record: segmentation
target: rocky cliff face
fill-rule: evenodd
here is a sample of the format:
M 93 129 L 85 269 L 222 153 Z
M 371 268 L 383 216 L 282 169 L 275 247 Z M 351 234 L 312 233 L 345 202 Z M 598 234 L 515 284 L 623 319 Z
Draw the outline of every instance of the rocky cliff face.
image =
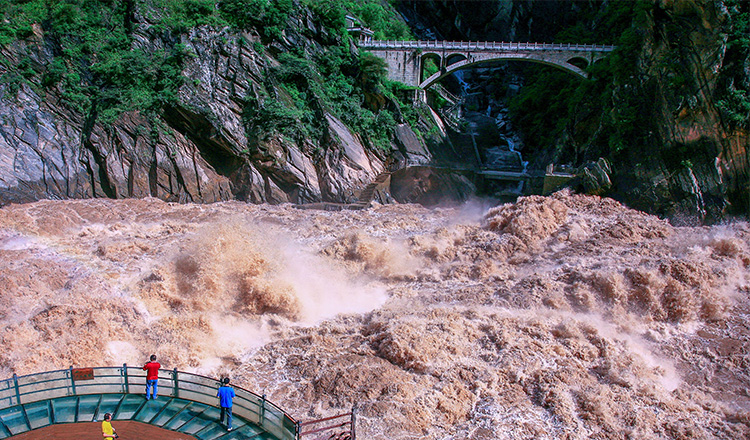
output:
M 306 51 L 323 51 L 325 44 L 336 40 L 317 24 L 308 10 L 300 9 L 290 19 L 284 39 L 267 52 L 256 33 L 206 26 L 198 27 L 181 34 L 170 34 L 155 26 L 143 12 L 136 9 L 132 15 L 132 46 L 153 52 L 181 44 L 188 55 L 182 74 L 189 79 L 180 87 L 178 103 L 169 104 L 157 118 L 133 111 L 123 113 L 114 122 L 103 124 L 97 116 L 96 107 L 84 115 L 61 103 L 61 89 L 0 82 L 0 205 L 49 198 L 55 199 L 100 197 L 119 198 L 151 196 L 170 201 L 206 203 L 234 199 L 258 203 L 304 202 L 321 200 L 347 202 L 356 199 L 358 192 L 384 170 L 389 154 L 370 145 L 333 115 L 325 112 L 319 115 L 325 129 L 320 137 L 299 141 L 249 130 L 243 120 L 250 104 L 247 97 L 278 96 L 266 80 L 268 68 L 278 64 L 272 54 L 303 46 Z M 24 58 L 31 59 L 33 71 L 44 73 L 54 60 L 54 46 L 40 26 L 35 26 L 32 37 L 0 48 L 0 52 L 7 62 L 0 63 L 0 77 Z M 407 124 L 401 124 L 395 134 L 393 149 L 403 156 L 411 153 L 401 146 L 421 143 L 417 163 L 429 160 L 428 150 Z
M 697 214 L 701 219 L 714 220 L 728 212 L 747 211 L 748 168 L 747 153 L 748 137 L 743 130 L 731 127 L 722 117 L 716 104 L 720 76 L 725 62 L 728 12 L 722 2 L 702 0 L 659 1 L 649 21 L 641 61 L 642 78 L 639 83 L 643 90 L 651 89 L 650 94 L 655 97 L 653 111 L 656 141 L 661 145 L 661 161 L 642 173 L 621 173 L 621 178 L 637 177 L 641 182 L 638 188 L 628 193 L 626 197 L 632 200 L 641 199 L 640 204 L 645 204 L 642 195 L 643 189 L 665 195 L 658 202 L 671 211 Z
M 727 37 L 732 25 L 727 2 L 708 0 L 643 1 L 645 13 L 630 25 L 644 40 L 641 49 L 633 59 L 620 60 L 635 65 L 632 75 L 613 82 L 611 95 L 599 110 L 583 109 L 573 116 L 555 145 L 541 146 L 536 154 L 540 162 L 563 158 L 575 158 L 578 166 L 603 154 L 615 157 L 607 143 L 605 119 L 625 121 L 628 117 L 623 109 L 635 96 L 649 103 L 638 110 L 641 122 L 633 122 L 628 131 L 634 134 L 613 163 L 612 190 L 608 193 L 634 207 L 674 218 L 687 217 L 713 221 L 735 213 L 749 213 L 750 176 L 747 130 L 730 124 L 722 114 L 717 104 L 727 63 Z M 481 2 L 405 2 L 400 9 L 425 38 L 489 40 L 543 41 L 554 42 L 560 32 L 577 22 L 591 35 L 607 38 L 603 17 L 611 16 L 610 2 L 516 2 L 486 1 Z M 745 77 L 734 81 L 747 83 L 750 71 L 745 67 Z M 747 57 L 731 62 L 748 64 Z M 524 157 L 534 161 L 531 152 L 525 152 Z M 485 91 L 493 90 L 491 85 L 482 85 Z
M 104 124 L 95 107 L 83 112 L 66 105 L 60 86 L 39 87 L 58 50 L 47 32 L 38 24 L 26 38 L 0 48 L 0 77 L 5 78 L 11 67 L 27 62 L 36 76 L 25 82 L 0 81 L 0 204 L 49 198 L 130 197 L 151 196 L 170 201 L 210 202 L 233 199 L 270 203 L 321 201 L 350 202 L 386 168 L 425 164 L 446 144 L 445 131 L 435 128 L 434 114 L 425 110 L 419 125 L 422 133 L 437 133 L 431 138 L 417 135 L 403 120 L 394 131 L 390 152 L 376 147 L 322 105 L 315 108 L 315 118 L 322 129 L 315 136 L 293 139 L 280 134 L 270 134 L 248 124 L 246 115 L 262 100 L 290 101 L 290 97 L 268 78 L 283 52 L 320 53 L 341 40 L 321 26 L 311 12 L 299 6 L 289 19 L 282 38 L 269 44 L 253 29 L 243 32 L 203 25 L 181 33 L 167 33 L 136 7 L 129 20 L 131 46 L 153 52 L 181 46 L 187 55 L 182 70 L 187 80 L 179 90 L 179 98 L 156 115 L 130 111 Z M 729 24 L 726 3 L 707 0 L 677 0 L 652 2 L 646 19 L 634 25 L 645 40 L 633 76 L 614 85 L 607 107 L 598 110 L 599 119 L 575 116 L 559 140 L 542 159 L 568 154 L 581 162 L 596 160 L 607 146 L 602 135 L 601 118 L 622 119 L 618 112 L 629 96 L 649 96 L 649 105 L 643 112 L 649 123 L 632 129 L 642 136 L 625 147 L 631 156 L 626 160 L 612 160 L 612 195 L 637 208 L 670 216 L 686 214 L 710 221 L 732 212 L 749 212 L 748 131 L 727 123 L 716 104 L 726 60 L 726 36 Z M 424 2 L 401 2 L 401 11 L 421 38 L 552 41 L 560 30 L 582 20 L 595 29 L 608 2 Z M 500 87 L 485 86 L 485 95 L 500 96 Z M 525 150 L 524 159 L 535 159 Z
M 557 32 L 583 18 L 582 12 L 591 8 L 591 4 L 583 5 L 578 2 L 566 2 L 539 0 L 519 1 L 483 0 L 467 2 L 458 1 L 452 2 L 429 0 L 421 1 L 404 1 L 399 3 L 399 10 L 407 19 L 420 37 L 427 39 L 464 40 L 477 41 L 528 41 L 547 42 L 552 41 Z

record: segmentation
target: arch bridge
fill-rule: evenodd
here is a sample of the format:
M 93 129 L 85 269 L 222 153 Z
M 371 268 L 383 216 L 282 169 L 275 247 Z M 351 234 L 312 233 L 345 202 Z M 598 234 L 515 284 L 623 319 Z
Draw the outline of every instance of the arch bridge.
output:
M 425 90 L 446 76 L 458 70 L 471 66 L 498 60 L 523 60 L 540 63 L 557 67 L 582 77 L 588 77 L 585 68 L 605 57 L 614 50 L 616 46 L 596 45 L 502 42 L 408 41 L 397 41 L 375 40 L 368 38 L 360 38 L 359 47 L 368 51 L 387 62 L 389 79 Z M 439 71 L 426 78 L 423 77 L 424 64 L 429 59 L 434 60 Z

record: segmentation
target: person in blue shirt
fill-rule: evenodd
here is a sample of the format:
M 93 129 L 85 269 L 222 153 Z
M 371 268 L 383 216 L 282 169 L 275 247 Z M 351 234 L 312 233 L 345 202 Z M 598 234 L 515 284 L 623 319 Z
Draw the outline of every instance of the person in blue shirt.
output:
M 232 431 L 232 399 L 236 396 L 233 388 L 229 386 L 230 379 L 227 377 L 221 380 L 222 385 L 219 387 L 217 395 L 218 396 L 221 410 L 220 417 L 220 423 L 223 423 L 226 415 L 226 421 L 227 431 Z

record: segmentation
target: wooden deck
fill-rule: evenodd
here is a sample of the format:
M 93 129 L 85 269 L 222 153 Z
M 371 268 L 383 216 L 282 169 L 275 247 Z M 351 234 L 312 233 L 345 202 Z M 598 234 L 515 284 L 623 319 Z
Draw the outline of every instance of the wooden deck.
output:
M 57 424 L 10 437 L 8 439 L 17 440 L 97 440 L 102 439 L 101 422 Z M 119 436 L 119 440 L 196 440 L 195 437 L 185 434 L 134 421 L 120 421 L 114 420 L 112 424 Z

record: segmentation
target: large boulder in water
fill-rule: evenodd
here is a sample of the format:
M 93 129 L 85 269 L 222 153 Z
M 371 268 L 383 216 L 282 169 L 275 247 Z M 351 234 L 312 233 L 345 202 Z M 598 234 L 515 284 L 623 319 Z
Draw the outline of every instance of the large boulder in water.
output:
M 427 206 L 433 206 L 441 204 L 451 204 L 466 201 L 477 189 L 468 178 L 461 174 L 455 172 L 424 166 L 416 166 L 397 170 L 391 174 L 391 193 L 395 200 L 401 203 L 417 203 Z
M 584 190 L 587 194 L 596 195 L 600 195 L 602 194 L 611 188 L 612 184 L 610 176 L 612 172 L 609 162 L 603 158 L 599 158 L 599 160 L 595 162 L 590 162 L 583 166 L 579 172 L 579 176 Z

